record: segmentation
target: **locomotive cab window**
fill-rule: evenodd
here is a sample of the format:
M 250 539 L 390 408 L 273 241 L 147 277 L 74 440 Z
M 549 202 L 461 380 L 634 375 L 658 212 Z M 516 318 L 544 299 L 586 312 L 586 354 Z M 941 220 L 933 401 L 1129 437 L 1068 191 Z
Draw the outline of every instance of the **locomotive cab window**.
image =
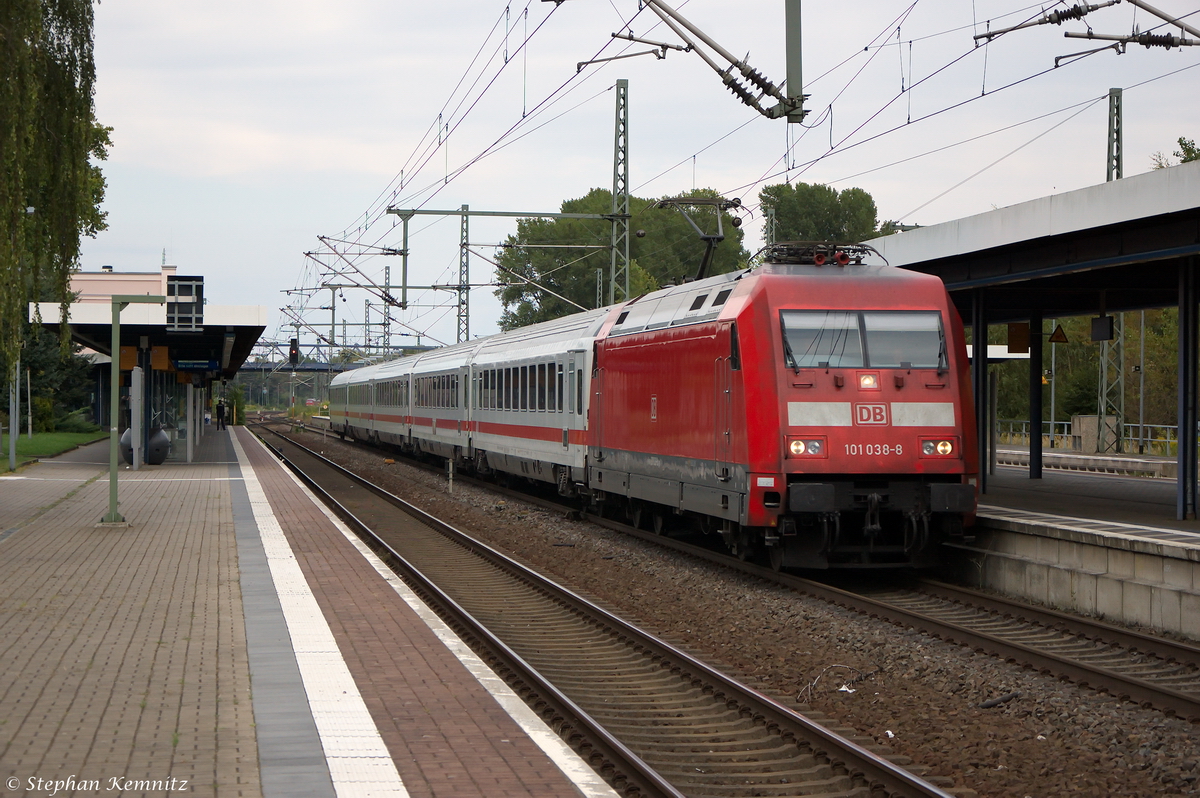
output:
M 784 310 L 780 313 L 786 365 L 792 369 L 819 367 L 824 368 L 864 367 L 901 369 L 946 367 L 946 350 L 941 315 L 938 311 L 818 311 Z
M 940 313 L 933 311 L 918 312 L 863 312 L 863 318 L 870 366 L 884 368 L 943 368 L 945 351 Z
M 816 311 L 782 310 L 781 319 L 786 363 L 791 368 L 814 367 L 828 368 L 861 367 L 865 365 L 861 332 L 857 313 L 844 311 Z

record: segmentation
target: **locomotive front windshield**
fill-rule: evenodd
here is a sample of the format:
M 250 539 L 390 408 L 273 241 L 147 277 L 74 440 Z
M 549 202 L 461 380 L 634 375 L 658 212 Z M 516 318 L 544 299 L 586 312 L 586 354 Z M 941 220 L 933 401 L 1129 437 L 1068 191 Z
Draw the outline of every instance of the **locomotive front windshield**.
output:
M 834 368 L 855 367 L 895 368 L 946 368 L 945 342 L 940 313 L 936 311 L 837 311 L 781 310 L 781 319 L 786 365 L 795 369 L 806 367 Z

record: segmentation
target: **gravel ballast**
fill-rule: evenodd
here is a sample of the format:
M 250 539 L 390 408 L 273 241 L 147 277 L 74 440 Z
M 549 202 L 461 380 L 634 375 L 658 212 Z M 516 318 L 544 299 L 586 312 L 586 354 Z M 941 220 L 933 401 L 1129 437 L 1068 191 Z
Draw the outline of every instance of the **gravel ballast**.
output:
M 924 765 L 930 773 L 994 798 L 1050 798 L 1056 796 L 1176 796 L 1200 794 L 1197 726 L 901 627 L 866 617 L 582 521 L 578 521 L 456 481 L 451 495 L 444 476 L 399 462 L 385 463 L 393 455 L 309 433 L 297 435 L 297 440 L 472 535 L 511 554 L 532 567 L 790 706 L 818 713 Z M 979 705 L 1014 693 L 1019 695 L 986 709 Z

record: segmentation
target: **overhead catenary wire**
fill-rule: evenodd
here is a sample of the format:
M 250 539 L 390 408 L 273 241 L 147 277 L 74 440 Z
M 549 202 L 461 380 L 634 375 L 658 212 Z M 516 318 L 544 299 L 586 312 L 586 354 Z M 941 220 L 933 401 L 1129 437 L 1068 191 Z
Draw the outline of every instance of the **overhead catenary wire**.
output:
M 538 121 L 532 126 L 526 126 L 522 127 L 516 126 L 507 131 L 489 145 L 485 149 L 466 160 L 459 166 L 447 171 L 445 178 L 451 179 L 455 176 L 463 174 L 472 166 L 488 156 L 505 148 L 547 125 L 552 123 L 570 111 L 570 109 L 547 120 L 544 113 L 538 117 Z M 861 140 L 857 140 L 853 137 L 865 129 L 863 125 L 853 130 L 847 135 L 841 137 L 830 146 L 829 151 L 817 158 L 803 162 L 798 166 L 803 170 L 801 174 L 812 168 L 815 163 L 837 154 L 841 154 L 870 141 L 876 139 L 881 135 L 885 135 L 902 128 L 904 126 L 896 126 L 880 134 L 877 134 Z M 698 150 L 682 160 L 675 166 L 661 172 L 653 178 L 640 184 L 636 189 L 640 189 L 658 179 L 663 175 L 666 174 L 684 164 L 689 160 L 693 160 L 697 155 L 710 149 L 740 131 L 746 128 L 753 119 L 753 118 L 741 124 L 708 145 Z M 983 98 L 979 97 L 960 103 L 956 103 L 946 108 L 941 109 L 919 117 L 915 120 L 908 120 L 905 125 L 911 124 L 934 117 L 938 115 L 962 106 L 971 101 Z M 1049 71 L 1045 71 L 1030 75 L 1000 87 L 995 88 L 987 92 L 987 97 L 1005 89 L 1035 78 Z M 423 205 L 439 193 L 440 188 L 432 180 L 428 185 L 425 193 L 432 192 L 429 196 L 414 197 Z M 909 93 L 909 99 L 911 102 L 912 76 L 911 65 L 908 74 L 909 79 L 902 88 L 902 93 Z M 892 44 L 901 44 L 897 39 L 883 44 L 873 46 L 877 49 L 881 49 Z M 852 176 L 872 171 L 877 171 L 882 168 L 886 168 L 892 164 L 888 164 L 858 173 Z M 932 35 L 924 37 L 916 37 L 907 40 L 911 46 L 911 41 L 918 41 L 932 37 Z M 553 91 L 550 96 L 561 94 L 564 90 L 562 85 Z M 364 243 L 374 236 L 361 236 L 359 240 Z M 923 156 L 919 155 L 904 159 L 893 163 L 898 163 Z M 536 107 L 548 107 L 545 100 Z M 791 153 L 797 151 L 794 145 L 788 149 Z M 757 185 L 763 181 L 762 180 L 746 185 L 751 186 Z M 594 99 L 603 93 L 594 94 L 589 100 Z M 406 169 L 406 185 L 412 185 L 408 180 Z M 420 170 L 415 170 L 412 175 L 418 175 Z M 730 193 L 736 193 L 740 189 L 733 189 Z M 782 172 L 775 172 L 772 176 L 777 176 Z M 439 181 L 445 184 L 445 180 L 439 177 Z M 525 114 L 527 109 L 523 108 L 521 113 Z M 867 120 L 868 124 L 874 118 L 874 116 Z M 351 236 L 346 238 L 350 241 L 353 237 Z M 570 82 L 568 81 L 563 84 L 567 86 Z M 456 107 L 467 107 L 461 104 Z M 581 103 L 572 108 L 578 108 Z M 881 111 L 885 110 L 887 106 L 879 110 Z M 863 72 L 860 68 L 859 73 Z M 800 139 L 797 139 L 797 145 Z M 382 241 L 383 237 L 378 240 Z
M 1004 155 L 988 164 L 909 212 L 898 217 L 901 220 L 910 218 L 921 210 L 952 192 L 1023 149 L 1096 105 L 1109 96 L 1106 94 L 1094 99 L 1074 113 L 1018 146 Z
M 1055 71 L 1056 67 L 1049 67 L 1033 74 L 1017 79 L 984 94 L 973 96 L 911 120 L 894 126 L 860 140 L 847 144 L 851 138 L 898 100 L 904 94 L 898 93 L 886 102 L 877 110 L 823 154 L 802 163 L 798 166 L 802 175 L 817 164 L 836 154 L 840 154 L 910 126 L 936 117 L 1029 81 L 1046 74 Z M 910 85 L 908 92 L 966 58 L 980 48 L 974 48 L 955 57 L 949 62 L 928 75 Z M 757 180 L 730 189 L 727 193 L 739 193 L 792 170 L 784 169 L 765 173 Z

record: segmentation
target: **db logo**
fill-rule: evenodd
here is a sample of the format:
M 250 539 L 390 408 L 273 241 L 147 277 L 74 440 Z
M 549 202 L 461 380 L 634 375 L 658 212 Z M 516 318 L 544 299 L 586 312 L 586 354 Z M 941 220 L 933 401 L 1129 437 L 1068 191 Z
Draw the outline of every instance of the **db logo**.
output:
M 854 404 L 855 416 L 855 425 L 888 425 L 888 408 L 887 404 Z

